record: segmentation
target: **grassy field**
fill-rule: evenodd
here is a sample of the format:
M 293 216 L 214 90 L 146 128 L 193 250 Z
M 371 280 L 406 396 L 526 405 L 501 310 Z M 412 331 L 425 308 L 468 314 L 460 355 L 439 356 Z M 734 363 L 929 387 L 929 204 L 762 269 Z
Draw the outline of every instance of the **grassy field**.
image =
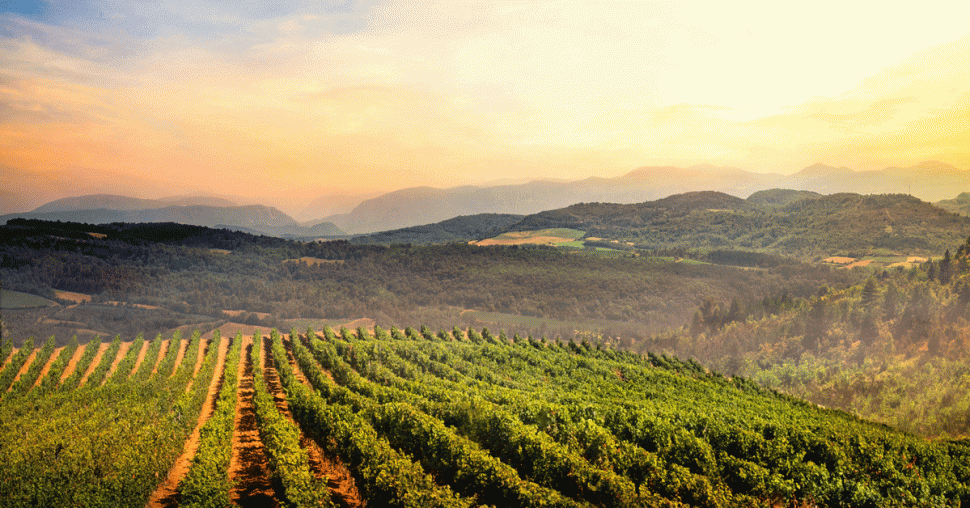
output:
M 565 228 L 552 228 L 539 230 L 504 233 L 496 237 L 476 242 L 476 244 L 484 246 L 493 245 L 521 245 L 525 244 L 556 245 L 568 244 L 572 245 L 586 234 L 584 231 Z M 582 245 L 580 241 L 579 246 Z
M 7 290 L 0 290 L 0 309 L 20 309 L 48 307 L 56 305 L 56 302 L 35 295 Z

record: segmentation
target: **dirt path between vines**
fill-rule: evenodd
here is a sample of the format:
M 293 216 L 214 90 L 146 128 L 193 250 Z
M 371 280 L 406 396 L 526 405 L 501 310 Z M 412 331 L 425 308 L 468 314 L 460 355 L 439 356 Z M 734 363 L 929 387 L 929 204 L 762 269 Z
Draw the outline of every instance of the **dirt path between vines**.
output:
M 40 385 L 43 380 L 48 373 L 53 364 L 61 353 L 65 347 L 59 347 L 55 348 L 53 352 L 45 364 L 42 368 L 40 373 L 31 387 L 31 389 L 35 388 Z
M 152 369 L 151 374 L 151 378 L 158 372 L 158 367 L 167 354 L 169 348 L 173 341 L 170 339 L 168 340 L 163 340 L 159 353 L 158 357 L 155 362 Z
M 145 361 L 148 349 L 151 345 L 150 341 L 144 341 L 142 347 L 139 352 L 134 366 L 129 376 L 133 376 L 134 374 L 138 372 L 143 362 Z
M 229 478 L 236 485 L 230 492 L 230 497 L 233 502 L 242 507 L 276 507 L 280 506 L 276 490 L 272 482 L 267 453 L 259 435 L 253 402 L 254 389 L 252 360 L 247 348 L 252 347 L 262 347 L 261 340 L 259 344 L 252 344 L 252 337 L 247 337 L 243 343 L 243 359 L 240 363 L 240 379 L 235 418 L 235 430 L 233 437 L 232 454 L 229 467 Z
M 85 373 L 78 386 L 80 387 L 85 385 L 89 377 L 92 373 L 97 367 L 101 360 L 105 352 L 110 345 L 110 343 L 102 342 L 90 365 L 88 367 Z
M 83 355 L 83 353 L 85 346 L 80 344 L 76 349 L 73 356 L 69 360 L 67 365 L 60 377 L 59 384 L 72 375 L 76 368 L 78 362 Z
M 170 378 L 176 372 L 184 357 L 187 349 L 188 339 L 181 339 L 179 345 L 179 349 L 177 350 L 176 359 L 173 366 L 173 371 L 167 374 Z
M 36 356 L 40 349 L 35 347 L 28 356 L 25 362 L 20 368 L 18 372 L 9 386 L 6 391 L 11 391 L 13 387 L 17 382 L 26 372 Z
M 108 379 L 112 377 L 121 361 L 122 361 L 128 352 L 131 348 L 133 344 L 132 342 L 121 342 L 119 350 L 112 362 L 111 366 L 105 376 L 103 383 L 106 383 Z
M 333 501 L 338 505 L 348 508 L 357 508 L 367 506 L 362 497 L 349 470 L 337 457 L 328 456 L 318 444 L 301 430 L 301 447 L 308 451 L 310 468 L 318 478 L 326 476 Z M 271 392 L 278 408 L 291 422 L 295 422 L 289 409 L 277 371 L 271 362 L 267 362 L 267 369 L 263 372 L 267 387 Z M 287 347 L 287 358 L 297 380 L 305 385 L 310 386 L 308 381 L 300 369 L 292 352 L 292 346 L 289 341 L 285 339 L 284 343 Z M 266 349 L 266 359 L 271 354 L 271 350 Z
M 179 506 L 178 485 L 187 473 L 198 448 L 201 428 L 214 412 L 217 395 L 222 385 L 225 360 L 228 350 L 228 340 L 224 338 L 219 345 L 214 374 L 209 386 L 208 394 L 195 427 L 189 437 L 184 446 L 182 454 L 178 457 L 163 483 L 152 493 L 146 506 L 148 508 L 167 508 Z

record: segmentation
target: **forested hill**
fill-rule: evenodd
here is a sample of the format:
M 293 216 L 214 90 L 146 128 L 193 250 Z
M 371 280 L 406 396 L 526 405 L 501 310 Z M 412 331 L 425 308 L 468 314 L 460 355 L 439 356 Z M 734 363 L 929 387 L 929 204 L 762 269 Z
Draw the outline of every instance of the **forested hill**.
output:
M 376 244 L 409 243 L 414 244 L 447 243 L 459 241 L 481 240 L 495 236 L 502 233 L 521 220 L 525 216 L 510 214 L 495 214 L 490 213 L 457 217 L 433 224 L 412 227 L 353 237 L 350 241 L 355 244 Z
M 961 241 L 970 231 L 970 218 L 957 215 L 910 196 L 897 194 L 880 195 L 838 194 L 823 196 L 812 193 L 795 194 L 778 190 L 768 194 L 757 193 L 745 200 L 722 193 L 709 191 L 681 194 L 658 200 L 635 204 L 584 203 L 528 216 L 510 229 L 517 232 L 555 228 L 570 228 L 586 231 L 588 236 L 630 242 L 646 248 L 667 248 L 674 247 L 758 250 L 802 256 L 830 255 L 836 252 L 871 252 L 879 251 L 917 253 L 938 252 Z

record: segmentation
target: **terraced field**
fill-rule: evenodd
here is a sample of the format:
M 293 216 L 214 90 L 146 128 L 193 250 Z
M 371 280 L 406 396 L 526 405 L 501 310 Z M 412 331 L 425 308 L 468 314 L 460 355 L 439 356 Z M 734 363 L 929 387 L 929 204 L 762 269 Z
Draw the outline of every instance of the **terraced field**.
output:
M 32 339 L 16 352 L 6 344 L 0 351 L 0 499 L 2 506 L 481 506 L 958 506 L 970 498 L 970 446 L 964 442 L 932 442 L 771 392 L 743 379 L 729 379 L 673 358 L 635 355 L 576 343 L 554 343 L 455 328 L 449 331 L 382 328 L 332 331 L 226 337 L 221 336 L 141 340 L 56 347 L 51 339 L 37 349 Z

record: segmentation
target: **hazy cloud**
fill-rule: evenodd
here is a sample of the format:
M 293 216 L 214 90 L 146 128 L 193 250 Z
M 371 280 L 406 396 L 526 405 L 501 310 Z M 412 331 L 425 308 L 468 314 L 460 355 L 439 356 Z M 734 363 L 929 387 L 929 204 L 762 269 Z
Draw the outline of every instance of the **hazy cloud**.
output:
M 244 194 L 269 185 L 284 189 L 394 188 L 409 185 L 453 185 L 501 178 L 614 176 L 644 164 L 719 164 L 759 170 L 793 171 L 819 160 L 860 168 L 910 164 L 930 156 L 966 166 L 970 59 L 970 7 L 932 1 L 904 12 L 876 3 L 679 2 L 511 1 L 290 2 L 50 0 L 38 14 L 0 13 L 0 163 L 57 181 L 65 167 L 99 168 L 150 180 L 188 181 L 200 188 L 236 185 L 223 191 Z M 95 181 L 99 177 L 93 169 L 75 176 Z

